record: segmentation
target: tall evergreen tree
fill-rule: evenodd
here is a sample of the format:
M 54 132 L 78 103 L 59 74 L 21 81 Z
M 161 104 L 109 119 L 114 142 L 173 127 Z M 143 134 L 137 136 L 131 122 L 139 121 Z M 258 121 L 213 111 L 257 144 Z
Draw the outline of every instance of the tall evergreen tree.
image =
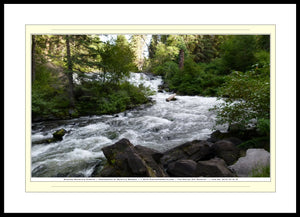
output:
M 158 39 L 158 35 L 152 35 L 151 37 L 151 41 L 150 43 L 148 53 L 149 51 L 149 58 L 152 59 L 153 59 L 155 54 L 157 45 L 159 41 Z
M 133 50 L 135 54 L 135 62 L 139 70 L 141 71 L 143 67 L 144 61 L 144 54 L 143 56 L 145 41 L 146 36 L 144 35 L 133 35 L 131 38 L 131 43 L 130 43 Z
M 36 44 L 35 35 L 32 35 L 32 46 L 31 59 L 32 57 L 31 62 L 31 68 L 32 74 L 31 72 L 32 78 L 32 85 L 35 79 L 36 63 L 35 55 L 36 51 Z
M 69 91 L 70 107 L 73 108 L 74 108 L 75 105 L 74 100 L 74 91 L 73 74 L 73 65 L 71 57 L 70 40 L 69 41 L 70 36 L 68 35 L 65 36 L 66 40 L 67 56 L 67 72 L 66 72 L 69 84 Z

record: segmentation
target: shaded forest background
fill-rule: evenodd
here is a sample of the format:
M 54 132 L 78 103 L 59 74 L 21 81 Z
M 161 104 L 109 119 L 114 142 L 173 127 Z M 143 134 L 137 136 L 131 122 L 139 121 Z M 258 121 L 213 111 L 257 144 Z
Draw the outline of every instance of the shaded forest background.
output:
M 99 35 L 32 35 L 32 121 L 73 118 L 86 115 L 114 114 L 150 102 L 149 97 L 154 92 L 142 85 L 138 87 L 132 85 L 127 80 L 131 72 L 142 72 L 162 76 L 164 83 L 161 88 L 169 92 L 174 92 L 180 95 L 189 95 L 210 96 L 222 98 L 224 102 L 217 107 L 211 108 L 217 112 L 217 124 L 237 124 L 245 126 L 254 120 L 261 130 L 267 133 L 269 132 L 270 114 L 270 35 L 152 35 L 150 43 L 145 43 L 146 35 L 131 35 L 129 40 L 123 35 L 118 35 L 115 40 L 101 41 Z M 143 56 L 143 48 L 146 44 L 148 56 Z

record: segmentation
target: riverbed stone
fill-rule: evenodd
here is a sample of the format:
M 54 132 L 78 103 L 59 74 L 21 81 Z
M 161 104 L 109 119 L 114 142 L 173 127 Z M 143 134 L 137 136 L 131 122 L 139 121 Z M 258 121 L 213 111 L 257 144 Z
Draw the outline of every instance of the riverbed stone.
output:
M 101 175 L 105 174 L 105 176 L 126 176 L 130 177 L 135 176 L 148 176 L 146 166 L 142 159 L 135 153 L 133 144 L 131 144 L 129 140 L 125 139 L 121 139 L 121 140 L 112 145 L 102 148 L 102 150 L 104 154 L 107 159 L 108 165 L 104 166 L 103 170 L 106 172 L 101 173 Z
M 197 164 L 195 161 L 186 159 L 182 159 L 175 162 L 173 162 L 168 165 L 167 172 L 171 177 L 194 177 L 197 165 Z
M 263 149 L 248 149 L 246 152 L 246 156 L 242 157 L 240 157 L 236 163 L 228 167 L 232 170 L 240 177 L 246 177 L 251 176 L 251 174 L 254 169 L 258 169 L 258 170 L 262 168 L 270 165 L 270 153 L 267 151 Z
M 231 141 L 233 137 L 234 139 L 234 143 L 238 143 L 240 144 L 241 142 L 253 139 L 253 138 L 261 136 L 257 130 L 257 128 L 255 127 L 250 128 L 246 128 L 237 124 L 234 124 L 229 126 L 227 131 L 226 132 L 222 132 L 219 130 L 214 131 L 211 135 L 209 139 L 207 139 L 207 141 L 212 142 L 216 142 L 220 140 L 229 140 Z M 236 140 L 239 139 L 240 141 Z
M 232 142 L 235 146 L 236 146 L 240 145 L 243 141 L 240 139 L 236 137 L 229 137 L 227 138 L 222 139 L 224 140 Z
M 66 134 L 66 130 L 62 128 L 62 129 L 57 130 L 57 131 L 52 134 L 54 139 L 58 140 L 62 140 L 64 135 Z
M 160 163 L 160 159 L 163 155 L 162 153 L 158 151 L 144 146 L 138 145 L 137 144 L 134 148 L 135 150 L 138 154 L 145 162 L 147 165 L 147 166 L 151 168 L 154 174 L 152 174 L 156 177 L 165 177 L 169 175 L 164 171 L 162 164 Z
M 221 140 L 219 141 L 218 141 L 212 146 L 213 150 L 217 157 L 218 157 L 222 159 L 226 162 L 227 165 L 231 165 L 237 161 L 240 156 L 240 151 L 238 147 L 233 143 L 231 141 L 225 140 Z
M 50 138 L 44 139 L 32 142 L 32 146 L 42 144 L 49 144 L 55 142 L 57 142 L 63 140 L 63 136 L 65 135 L 67 131 L 66 130 L 62 128 L 63 129 L 60 129 L 56 131 L 51 135 L 54 137 Z
M 196 167 L 195 172 L 195 176 L 200 177 L 234 177 L 236 176 L 232 171 L 228 169 L 226 162 L 222 159 L 215 157 L 215 158 L 205 161 L 198 161 Z
M 178 160 L 183 159 L 187 159 L 192 160 L 196 162 L 200 160 L 206 160 L 211 158 L 214 157 L 214 153 L 212 147 L 213 145 L 214 144 L 204 140 L 193 140 L 195 141 L 187 142 L 185 143 L 169 150 L 165 152 L 164 151 L 164 155 L 161 159 L 161 164 L 162 162 L 163 166 L 167 168 L 167 165 Z
M 149 177 L 166 176 L 166 175 L 160 165 L 153 159 L 157 157 L 158 153 L 152 150 L 139 146 L 137 148 L 132 144 L 131 144 L 129 140 L 124 138 L 112 145 L 101 148 L 107 160 L 107 164 L 104 167 L 100 173 L 100 176 L 112 177 Z M 149 154 L 146 154 L 146 151 L 149 151 Z

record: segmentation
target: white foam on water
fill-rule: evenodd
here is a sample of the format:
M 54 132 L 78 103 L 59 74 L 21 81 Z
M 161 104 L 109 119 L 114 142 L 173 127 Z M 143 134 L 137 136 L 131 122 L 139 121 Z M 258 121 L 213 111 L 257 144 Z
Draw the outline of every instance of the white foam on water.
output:
M 45 139 L 52 138 L 52 134 L 51 133 L 47 133 L 46 136 L 44 133 L 41 132 L 31 135 L 31 141 L 34 142 L 39 141 Z
M 87 159 L 100 157 L 103 155 L 99 152 L 90 152 L 92 151 L 76 148 L 71 152 L 68 153 L 63 157 L 69 161 L 85 159 Z
M 199 140 L 208 138 L 215 123 L 216 115 L 208 109 L 222 102 L 215 97 L 187 96 L 176 96 L 176 101 L 167 102 L 166 100 L 172 93 L 162 92 L 164 93 L 157 93 L 151 97 L 155 102 L 152 106 L 123 112 L 115 115 L 105 115 L 99 116 L 83 117 L 71 120 L 61 121 L 59 125 L 54 127 L 48 126 L 47 130 L 43 128 L 42 131 L 36 130 L 32 133 L 32 141 L 36 141 L 48 137 L 52 137 L 52 133 L 61 128 L 67 129 L 67 133 L 61 141 L 51 144 L 43 144 L 33 146 L 31 151 L 33 164 L 33 169 L 41 165 L 46 165 L 48 172 L 44 175 L 56 175 L 60 169 L 63 175 L 69 170 L 73 172 L 76 168 L 82 175 L 89 176 L 95 164 L 89 162 L 95 159 L 104 157 L 103 152 L 100 150 L 107 145 L 111 145 L 123 138 L 127 138 L 134 145 L 141 145 L 161 151 L 165 151 L 176 146 L 195 139 Z M 141 84 L 149 87 L 153 90 L 157 91 L 159 86 L 162 82 L 161 77 L 150 77 L 141 73 L 131 73 L 129 81 L 138 87 Z M 216 128 L 224 132 L 228 127 L 224 125 Z M 39 123 L 36 128 L 43 125 Z

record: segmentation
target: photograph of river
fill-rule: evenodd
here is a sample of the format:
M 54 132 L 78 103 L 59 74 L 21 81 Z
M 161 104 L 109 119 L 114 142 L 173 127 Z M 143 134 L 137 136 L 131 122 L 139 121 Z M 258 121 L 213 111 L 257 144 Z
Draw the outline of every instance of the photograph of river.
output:
M 31 41 L 32 65 L 32 80 L 31 97 L 32 101 L 31 148 L 31 178 L 42 177 L 270 177 L 270 35 L 128 35 L 32 35 Z
M 6 2 L 3 6 L 4 16 L 4 156 L 4 213 L 200 213 L 290 213 L 296 211 L 296 94 L 296 4 L 213 4 L 160 4 L 140 2 L 142 4 L 111 4 L 107 3 L 81 4 L 10 4 Z

